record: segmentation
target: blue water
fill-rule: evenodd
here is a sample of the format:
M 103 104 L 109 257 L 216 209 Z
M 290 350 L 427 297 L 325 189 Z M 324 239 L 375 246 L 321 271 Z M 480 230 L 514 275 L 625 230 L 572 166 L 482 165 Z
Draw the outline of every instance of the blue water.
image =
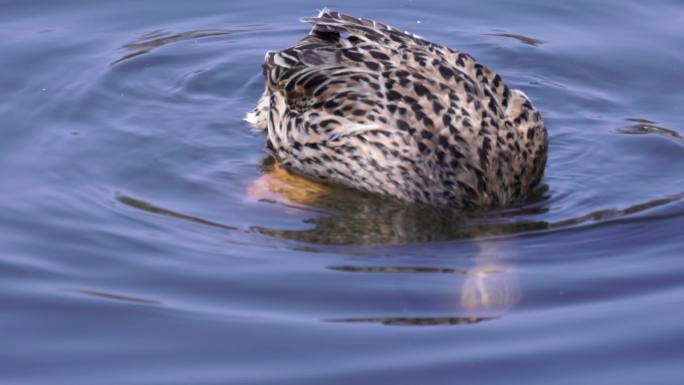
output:
M 235 2 L 227 1 L 0 1 L 0 283 L 0 384 L 511 384 L 684 384 L 684 95 L 684 5 L 680 0 L 464 1 Z M 298 20 L 325 6 L 384 21 L 472 54 L 530 96 L 545 118 L 551 139 L 548 166 L 541 191 L 525 205 L 504 210 L 466 213 L 409 206 L 352 191 L 336 190 L 320 199 L 261 199 L 250 189 L 272 170 L 264 151 L 265 137 L 252 133 L 241 119 L 262 91 L 260 64 L 265 51 L 285 48 L 308 31 Z

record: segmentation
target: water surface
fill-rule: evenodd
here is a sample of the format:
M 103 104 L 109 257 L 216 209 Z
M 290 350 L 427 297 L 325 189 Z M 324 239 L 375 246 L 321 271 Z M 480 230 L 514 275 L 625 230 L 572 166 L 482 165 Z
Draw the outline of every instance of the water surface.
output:
M 480 1 L 268 2 L 65 1 L 0 1 L 0 123 L 4 132 L 0 144 L 0 264 L 3 343 L 0 352 L 0 381 L 4 384 L 449 384 L 454 383 L 525 384 L 681 384 L 684 353 L 684 113 L 683 4 L 679 1 Z M 529 95 L 545 117 L 550 137 L 548 169 L 538 193 L 523 205 L 503 210 L 470 213 L 411 206 L 357 192 L 337 189 L 321 191 L 263 180 L 275 167 L 265 157 L 263 136 L 252 133 L 241 119 L 262 91 L 260 64 L 266 51 L 285 48 L 308 31 L 297 19 L 325 6 L 384 21 L 471 54 Z

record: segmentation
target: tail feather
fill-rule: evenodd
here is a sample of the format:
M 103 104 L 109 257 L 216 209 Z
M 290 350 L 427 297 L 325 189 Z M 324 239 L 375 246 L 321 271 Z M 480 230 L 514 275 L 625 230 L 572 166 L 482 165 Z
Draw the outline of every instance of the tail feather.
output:
M 339 12 L 330 10 L 326 8 L 321 11 L 317 17 L 302 18 L 300 21 L 314 25 L 309 35 L 316 35 L 322 33 L 348 33 L 353 34 L 359 38 L 366 38 L 372 41 L 379 41 L 382 39 L 388 39 L 398 43 L 402 42 L 410 44 L 415 43 L 423 44 L 428 43 L 419 36 L 403 30 L 396 29 L 382 23 L 370 19 L 358 18 Z

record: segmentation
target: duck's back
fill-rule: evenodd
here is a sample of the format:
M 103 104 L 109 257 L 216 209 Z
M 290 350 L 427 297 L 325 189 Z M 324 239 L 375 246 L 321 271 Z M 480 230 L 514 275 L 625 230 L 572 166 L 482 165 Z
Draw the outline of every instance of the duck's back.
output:
M 325 10 L 317 17 L 304 20 L 314 25 L 310 34 L 292 47 L 278 53 L 268 52 L 263 66 L 266 77 L 266 89 L 256 108 L 246 117 L 258 129 L 268 130 L 268 147 L 284 166 L 303 175 L 368 191 L 391 195 L 408 201 L 476 207 L 507 205 L 524 197 L 541 179 L 546 161 L 547 135 L 541 117 L 521 91 L 510 90 L 499 76 L 464 53 L 434 44 L 414 35 L 373 21 Z

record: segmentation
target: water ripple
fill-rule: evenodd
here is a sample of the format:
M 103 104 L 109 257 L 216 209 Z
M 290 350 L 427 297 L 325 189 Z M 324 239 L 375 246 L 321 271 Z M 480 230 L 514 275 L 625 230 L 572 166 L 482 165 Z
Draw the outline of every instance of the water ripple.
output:
M 514 39 L 524 44 L 532 46 L 538 46 L 548 42 L 534 38 L 520 34 L 515 33 L 499 32 L 493 33 L 487 33 L 482 35 L 488 36 L 492 36 L 509 38 Z
M 651 134 L 660 136 L 679 144 L 684 145 L 684 138 L 680 133 L 675 130 L 656 125 L 657 122 L 639 118 L 627 118 L 626 121 L 637 123 L 635 124 L 619 128 L 617 129 L 619 133 L 631 135 L 646 135 Z
M 230 35 L 237 33 L 252 32 L 263 30 L 263 28 L 257 27 L 245 27 L 241 29 L 215 29 L 197 30 L 174 33 L 168 31 L 160 30 L 149 32 L 144 34 L 134 41 L 123 45 L 119 48 L 127 52 L 120 58 L 110 64 L 115 65 L 124 61 L 150 52 L 157 48 L 173 43 L 178 42 L 205 38 Z
M 137 304 L 155 305 L 159 305 L 162 303 L 159 301 L 153 300 L 136 297 L 125 295 L 112 293 L 89 289 L 62 289 L 62 291 L 69 292 L 78 293 L 93 297 L 116 301 L 127 302 Z
M 369 317 L 365 318 L 350 318 L 330 319 L 324 320 L 325 322 L 340 323 L 375 323 L 392 326 L 429 326 L 460 325 L 470 325 L 492 320 L 497 319 L 494 317 Z

